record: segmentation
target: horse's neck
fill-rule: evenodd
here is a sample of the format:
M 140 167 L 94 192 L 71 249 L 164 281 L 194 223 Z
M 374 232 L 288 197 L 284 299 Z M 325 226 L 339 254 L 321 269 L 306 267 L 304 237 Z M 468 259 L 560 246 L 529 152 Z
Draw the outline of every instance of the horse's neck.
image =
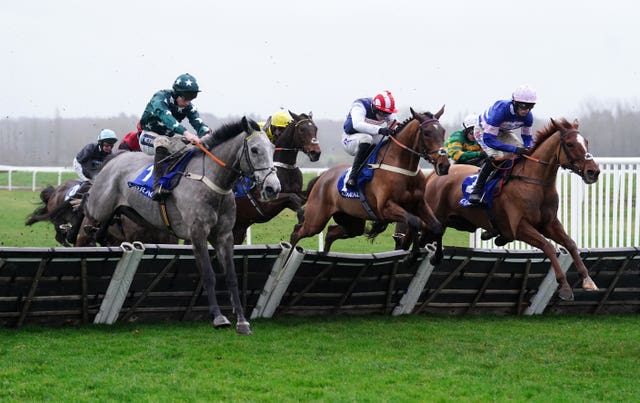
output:
M 558 158 L 559 158 L 560 147 L 559 138 L 557 135 L 552 135 L 541 144 L 531 156 L 533 161 L 525 159 L 521 162 L 522 176 L 540 180 L 544 184 L 552 183 L 555 185 L 559 164 Z
M 215 184 L 224 189 L 231 189 L 239 177 L 239 165 L 242 151 L 244 136 L 240 134 L 230 139 L 211 150 L 212 154 L 225 164 L 225 167 L 207 155 L 203 155 L 204 163 L 201 163 L 198 159 L 190 164 L 190 168 L 195 169 L 194 173 L 202 173 L 199 171 L 204 170 L 203 175 L 212 180 Z
M 275 150 L 273 158 L 274 162 L 278 162 L 289 165 L 295 165 L 297 160 L 297 154 L 298 154 L 294 136 L 296 128 L 294 123 L 290 123 L 276 140 L 274 145 L 278 148 L 282 148 L 285 150 Z
M 413 172 L 417 169 L 420 161 L 420 157 L 412 152 L 406 150 L 397 144 L 390 138 L 386 146 L 380 151 L 378 160 L 387 164 L 402 168 Z M 414 119 L 407 124 L 395 137 L 398 142 L 415 151 L 419 150 L 418 149 L 419 136 L 417 134 L 419 130 L 418 125 L 418 121 Z

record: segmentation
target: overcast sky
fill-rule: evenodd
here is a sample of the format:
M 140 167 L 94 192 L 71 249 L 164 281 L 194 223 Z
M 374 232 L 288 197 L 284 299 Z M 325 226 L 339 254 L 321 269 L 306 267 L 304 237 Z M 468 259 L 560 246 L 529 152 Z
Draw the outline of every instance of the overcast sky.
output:
M 537 90 L 539 101 L 533 113 L 537 117 L 575 117 L 584 105 L 605 106 L 623 104 L 635 110 L 640 106 L 640 30 L 638 1 L 564 0 L 417 1 L 413 0 L 229 1 L 108 0 L 104 2 L 60 0 L 2 2 L 1 42 L 0 111 L 3 117 L 108 117 L 122 113 L 140 115 L 154 91 L 170 87 L 176 76 L 187 71 L 196 77 L 203 91 L 195 102 L 200 110 L 220 117 L 254 114 L 264 118 L 282 106 L 298 113 L 313 111 L 315 118 L 343 119 L 352 101 L 388 88 L 394 94 L 399 107 L 434 111 L 446 103 L 445 120 L 453 121 L 469 112 L 479 112 L 498 99 L 507 99 L 515 87 L 526 82 Z

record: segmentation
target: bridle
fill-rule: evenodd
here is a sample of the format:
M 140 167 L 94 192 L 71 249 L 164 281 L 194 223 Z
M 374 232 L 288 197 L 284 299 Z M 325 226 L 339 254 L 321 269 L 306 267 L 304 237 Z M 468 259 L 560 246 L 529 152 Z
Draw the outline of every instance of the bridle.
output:
M 531 161 L 545 165 L 555 165 L 571 171 L 581 176 L 582 176 L 584 170 L 577 165 L 577 160 L 571 158 L 566 145 L 563 140 L 568 136 L 574 134 L 578 135 L 580 133 L 578 129 L 571 129 L 564 131 L 560 130 L 559 137 L 561 141 L 555 159 L 558 162 L 552 163 L 553 162 L 544 161 L 534 157 L 526 155 L 523 155 L 524 158 Z M 567 164 L 560 164 L 560 153 L 561 149 L 567 160 Z M 584 156 L 584 161 L 589 161 L 594 159 L 593 155 L 587 151 Z
M 293 124 L 293 128 L 294 132 L 293 136 L 295 136 L 296 132 L 300 125 L 305 124 L 310 125 L 316 128 L 316 134 L 317 132 L 317 127 L 311 118 L 303 118 L 298 121 L 294 122 L 290 122 L 289 125 Z M 276 147 L 274 151 L 293 151 L 297 152 L 300 151 L 304 152 L 304 147 L 290 148 L 280 147 Z M 318 144 L 319 142 L 316 135 L 310 140 L 311 144 Z
M 447 155 L 446 149 L 442 147 L 437 148 L 439 149 L 426 151 L 422 153 L 410 147 L 403 144 L 393 136 L 390 136 L 391 140 L 397 144 L 400 147 L 419 157 L 419 158 L 423 158 L 427 161 L 435 165 L 438 157 Z M 437 118 L 428 118 L 421 122 L 419 125 L 420 134 L 423 134 L 426 127 L 430 124 L 440 123 Z M 423 149 L 427 149 L 423 136 L 420 136 L 419 138 Z

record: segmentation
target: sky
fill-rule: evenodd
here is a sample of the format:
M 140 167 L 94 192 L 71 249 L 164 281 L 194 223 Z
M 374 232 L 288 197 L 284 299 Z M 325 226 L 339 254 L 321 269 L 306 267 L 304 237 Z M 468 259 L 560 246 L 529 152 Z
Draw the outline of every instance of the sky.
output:
M 409 108 L 434 112 L 446 104 L 443 121 L 452 123 L 470 113 L 480 112 L 499 99 L 508 99 L 519 84 L 528 84 L 538 91 L 538 103 L 533 111 L 536 118 L 563 117 L 574 119 L 585 106 L 598 108 L 619 105 L 638 110 L 640 103 L 640 26 L 637 22 L 640 2 L 628 0 L 558 0 L 515 1 L 509 0 L 459 1 L 359 0 L 285 1 L 247 0 L 221 1 L 113 0 L 102 2 L 66 0 L 31 0 L 19 2 L 3 2 L 0 29 L 1 87 L 0 110 L 3 118 L 32 117 L 109 117 L 124 114 L 140 115 L 154 91 L 170 87 L 177 75 L 187 72 L 196 77 L 203 92 L 194 101 L 200 111 L 220 117 L 250 115 L 266 117 L 282 107 L 297 113 L 312 111 L 316 119 L 343 120 L 354 98 L 371 97 L 384 88 L 392 92 L 403 115 Z

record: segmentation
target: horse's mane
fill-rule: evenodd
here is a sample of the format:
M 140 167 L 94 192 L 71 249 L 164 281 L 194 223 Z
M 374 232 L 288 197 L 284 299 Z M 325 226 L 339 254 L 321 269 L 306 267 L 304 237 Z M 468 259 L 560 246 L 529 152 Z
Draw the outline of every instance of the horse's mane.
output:
M 220 144 L 238 135 L 244 131 L 242 119 L 238 121 L 224 124 L 219 128 L 213 131 L 210 135 L 202 137 L 202 144 L 208 149 Z M 259 125 L 254 121 L 250 119 L 246 119 L 250 127 L 254 130 L 259 131 L 260 129 Z
M 103 161 L 103 165 L 101 169 L 109 162 L 111 161 L 118 156 L 125 153 L 131 152 L 131 151 L 119 149 L 107 155 Z
M 402 122 L 403 123 L 398 124 L 395 129 L 396 132 L 400 132 L 410 121 L 414 120 L 414 117 L 410 117 L 406 119 Z M 433 113 L 426 111 L 428 112 L 421 113 L 424 115 L 429 119 L 433 118 L 434 117 Z
M 564 118 L 558 120 L 554 120 L 555 126 L 553 122 L 549 122 L 545 127 L 537 131 L 535 137 L 534 143 L 531 149 L 531 153 L 535 151 L 541 144 L 553 134 L 557 131 L 557 127 L 561 127 L 569 129 L 573 127 L 571 123 Z

